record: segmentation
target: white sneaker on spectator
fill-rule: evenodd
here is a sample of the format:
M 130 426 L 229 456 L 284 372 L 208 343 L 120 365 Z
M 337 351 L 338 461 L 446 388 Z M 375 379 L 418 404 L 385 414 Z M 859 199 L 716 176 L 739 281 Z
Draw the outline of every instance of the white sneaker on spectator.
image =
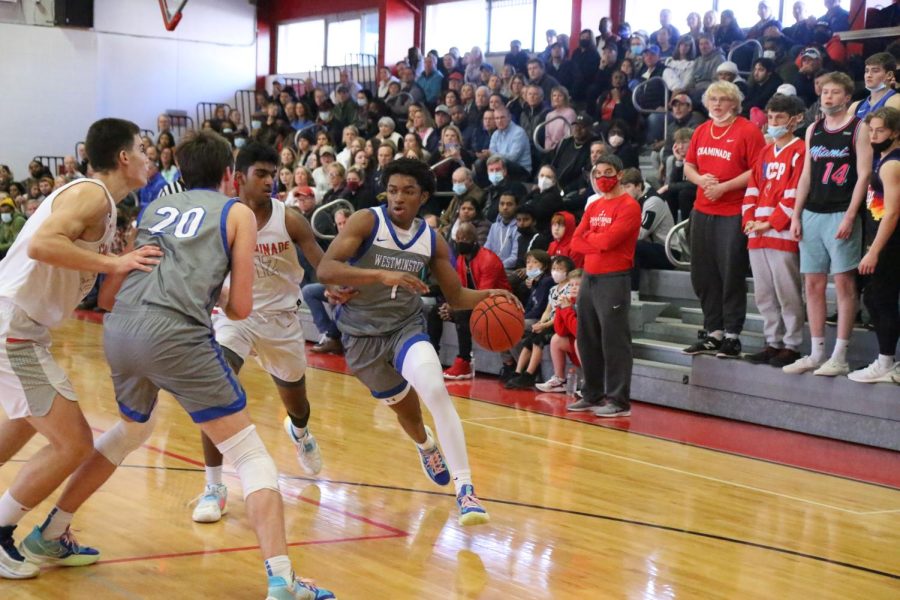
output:
M 847 375 L 850 380 L 861 383 L 865 383 L 892 382 L 892 375 L 895 375 L 899 363 L 894 363 L 888 367 L 884 367 L 877 358 L 876 360 L 866 367 L 852 372 Z
M 542 392 L 551 392 L 564 393 L 566 390 L 566 381 L 555 375 L 546 382 L 536 384 L 535 387 Z
M 830 358 L 818 368 L 814 371 L 814 375 L 832 377 L 846 375 L 849 373 L 849 364 L 845 362 L 841 362 Z
M 815 370 L 822 366 L 823 363 L 815 361 L 811 356 L 804 356 L 793 363 L 790 364 L 783 367 L 783 372 L 790 374 L 800 374 Z

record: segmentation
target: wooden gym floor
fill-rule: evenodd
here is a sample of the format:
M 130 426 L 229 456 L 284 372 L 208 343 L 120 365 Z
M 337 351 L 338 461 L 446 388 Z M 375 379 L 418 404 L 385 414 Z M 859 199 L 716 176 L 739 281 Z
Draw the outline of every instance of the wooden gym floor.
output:
M 728 430 L 742 426 L 637 404 L 632 419 L 598 426 L 594 418 L 564 419 L 562 395 L 524 393 L 506 397 L 491 377 L 451 388 L 457 408 L 464 423 L 476 487 L 493 517 L 489 525 L 463 529 L 456 524 L 452 489 L 435 488 L 423 477 L 412 445 L 404 436 L 389 409 L 379 405 L 353 377 L 342 372 L 339 358 L 313 359 L 307 382 L 314 413 L 310 424 L 321 445 L 325 466 L 317 480 L 304 476 L 280 426 L 284 413 L 272 383 L 253 360 L 248 362 L 241 377 L 250 398 L 251 413 L 280 470 L 291 556 L 300 573 L 335 591 L 340 599 L 669 599 L 700 598 L 897 599 L 900 595 L 900 461 L 895 454 L 759 428 Z M 77 515 L 73 527 L 80 542 L 100 548 L 102 563 L 83 569 L 49 569 L 33 581 L 0 581 L 0 598 L 5 600 L 63 598 L 70 600 L 220 598 L 264 598 L 265 591 L 260 557 L 245 519 L 238 481 L 229 474 L 230 512 L 219 524 L 199 525 L 190 521 L 191 502 L 203 488 L 202 457 L 196 428 L 171 397 L 163 395 L 161 421 L 149 444 L 129 457 L 111 481 Z M 70 320 L 54 334 L 54 353 L 76 386 L 89 422 L 98 434 L 115 423 L 116 408 L 103 354 L 100 324 Z M 0 488 L 6 488 L 23 461 L 41 446 L 37 438 L 0 471 Z M 18 539 L 43 519 L 55 495 L 22 521 Z M 819 460 L 830 473 L 816 472 Z M 782 436 L 779 451 L 771 436 Z

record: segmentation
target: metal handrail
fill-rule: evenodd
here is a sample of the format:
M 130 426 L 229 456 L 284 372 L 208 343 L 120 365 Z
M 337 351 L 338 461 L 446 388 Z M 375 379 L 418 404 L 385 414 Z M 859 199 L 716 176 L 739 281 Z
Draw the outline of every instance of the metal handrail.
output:
M 439 161 L 430 167 L 430 171 L 435 171 L 438 167 L 449 162 L 456 162 L 464 166 L 466 165 L 460 158 L 454 157 L 448 157 Z
M 752 61 L 751 59 L 751 69 L 752 67 L 752 62 L 762 55 L 763 51 L 762 46 L 758 40 L 750 38 L 731 48 L 728 55 L 728 61 L 734 62 L 732 58 L 736 50 L 748 45 L 755 45 Z M 749 75 L 752 71 L 744 71 L 738 70 L 738 73 L 743 76 Z
M 657 114 L 661 113 L 666 115 L 663 120 L 664 129 L 663 140 L 667 139 L 668 121 L 667 115 L 670 98 L 670 92 L 662 77 L 652 77 L 636 86 L 632 92 L 632 101 L 633 105 L 638 112 L 645 114 Z M 639 90 L 643 90 L 647 86 L 653 81 L 657 81 L 662 85 L 664 102 L 662 107 L 653 109 L 646 109 L 640 106 L 638 100 Z
M 355 207 L 347 200 L 338 198 L 317 208 L 313 213 L 309 221 L 314 234 L 317 237 L 321 239 L 331 240 L 335 238 L 336 234 L 335 235 L 320 232 L 316 227 L 317 216 L 324 210 L 328 209 L 333 212 L 341 208 L 348 208 L 351 212 L 355 211 Z
M 690 269 L 690 250 L 684 230 L 688 227 L 690 220 L 689 218 L 680 222 L 670 229 L 666 237 L 664 246 L 666 257 L 672 265 L 679 269 L 686 270 Z M 680 259 L 674 256 L 672 245 L 677 240 L 680 247 Z
M 538 142 L 538 133 L 549 123 L 559 120 L 565 121 L 567 128 L 566 136 L 564 134 L 564 139 L 571 136 L 571 123 L 563 116 L 559 115 L 547 121 L 542 122 L 536 127 L 533 133 L 533 143 L 535 147 L 540 153 L 545 154 L 551 151 L 546 149 L 545 147 Z

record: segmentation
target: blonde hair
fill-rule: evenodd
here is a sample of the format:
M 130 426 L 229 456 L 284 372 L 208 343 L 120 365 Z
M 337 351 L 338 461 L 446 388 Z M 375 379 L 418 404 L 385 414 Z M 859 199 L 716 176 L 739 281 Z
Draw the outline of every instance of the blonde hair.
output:
M 736 105 L 734 112 L 736 115 L 742 113 L 742 102 L 744 98 L 739 88 L 733 83 L 725 81 L 716 81 L 709 85 L 702 96 L 702 103 L 708 110 L 708 97 L 712 94 L 716 94 L 724 96 L 733 101 Z

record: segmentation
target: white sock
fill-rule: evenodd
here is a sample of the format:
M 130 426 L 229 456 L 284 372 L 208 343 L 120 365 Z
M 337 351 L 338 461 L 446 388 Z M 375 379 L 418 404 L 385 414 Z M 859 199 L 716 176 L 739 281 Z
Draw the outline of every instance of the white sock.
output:
M 879 366 L 885 369 L 891 368 L 894 364 L 894 358 L 892 355 L 888 355 L 878 354 L 878 360 Z
M 427 451 L 432 450 L 436 447 L 436 443 L 433 437 L 429 435 L 426 429 L 426 440 L 422 443 L 416 443 L 417 447 L 423 450 Z
M 849 344 L 849 340 L 836 339 L 835 346 L 831 358 L 834 361 L 843 363 L 846 362 L 847 349 Z
M 723 331 L 721 330 L 714 330 L 716 331 L 709 332 L 708 336 L 713 338 L 719 341 L 722 341 L 723 337 Z
M 205 466 L 206 486 L 221 485 L 222 483 L 222 466 L 213 467 L 211 466 Z
M 413 387 L 433 417 L 438 438 L 446 461 L 455 482 L 460 486 L 466 483 L 471 483 L 471 473 L 468 459 L 464 433 L 462 425 L 443 380 L 441 366 L 434 348 L 430 343 L 423 341 L 412 345 L 407 352 L 402 368 L 402 375 Z
M 268 558 L 264 562 L 265 568 L 268 576 L 281 577 L 289 586 L 293 580 L 293 572 L 290 560 L 287 555 L 279 555 Z
M 301 441 L 307 435 L 308 431 L 308 427 L 300 428 L 291 423 L 291 429 L 292 433 L 296 440 Z
M 728 339 L 739 339 L 739 334 L 733 333 L 725 333 L 725 338 Z
M 825 351 L 825 337 L 811 337 L 811 350 L 810 357 L 813 361 L 818 363 L 824 361 Z
M 41 528 L 42 538 L 45 540 L 55 540 L 61 537 L 71 523 L 74 514 L 63 511 L 56 506 L 47 517 Z
M 17 525 L 19 521 L 32 509 L 21 504 L 12 497 L 9 491 L 6 491 L 0 499 L 0 527 L 13 525 Z
M 461 471 L 454 473 L 453 478 L 456 494 L 459 495 L 460 491 L 464 485 L 469 485 L 472 483 L 471 476 L 471 472 L 467 470 L 465 471 Z

